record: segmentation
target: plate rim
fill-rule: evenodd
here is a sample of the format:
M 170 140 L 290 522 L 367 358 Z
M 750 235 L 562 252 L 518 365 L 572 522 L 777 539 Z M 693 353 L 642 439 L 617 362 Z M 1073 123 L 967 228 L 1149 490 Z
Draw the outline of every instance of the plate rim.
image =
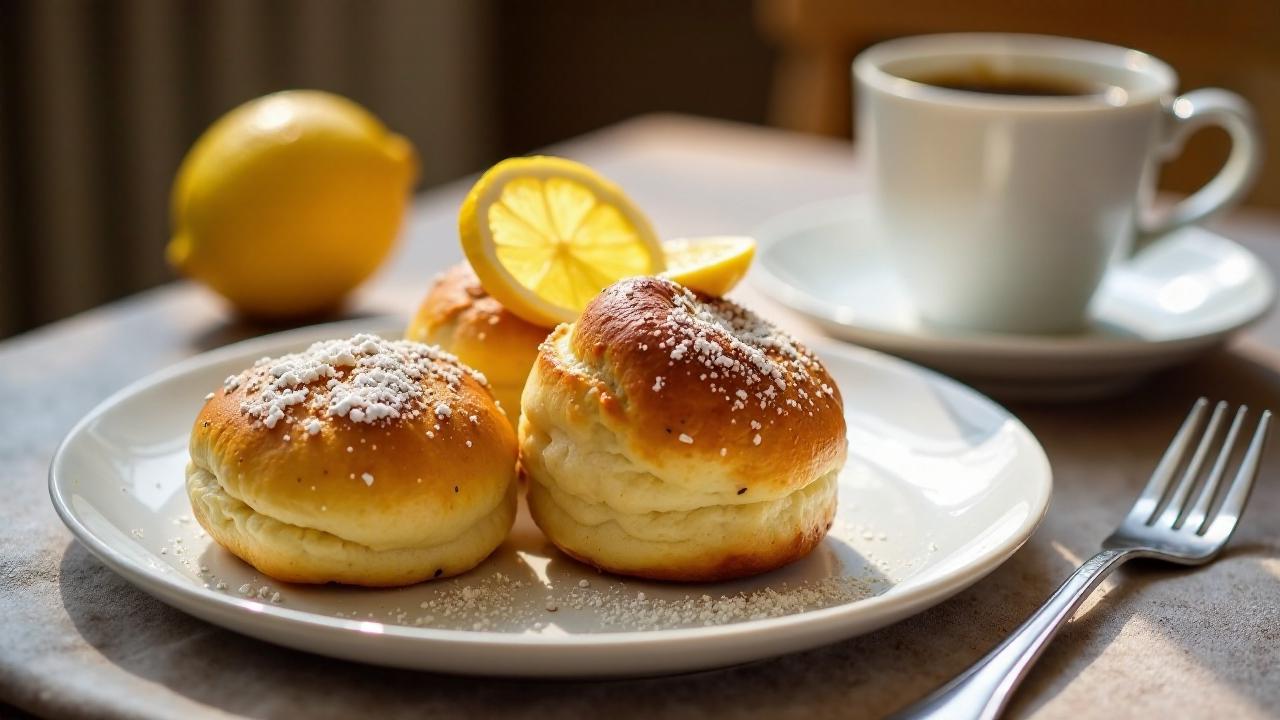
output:
M 1100 341 L 1094 335 L 1074 334 L 1060 336 L 971 332 L 955 336 L 913 333 L 848 322 L 837 317 L 824 302 L 783 279 L 771 267 L 767 251 L 793 234 L 818 226 L 834 224 L 853 214 L 851 207 L 870 204 L 866 195 L 847 195 L 814 202 L 776 214 L 756 226 L 752 232 L 760 244 L 759 261 L 750 273 L 750 281 L 782 305 L 825 327 L 837 328 L 846 337 L 891 352 L 962 354 L 969 359 L 991 358 L 1004 360 L 1035 359 L 1051 356 L 1055 359 L 1128 359 L 1161 357 L 1212 345 L 1232 334 L 1248 327 L 1265 317 L 1277 304 L 1276 282 L 1268 266 L 1248 247 L 1220 233 L 1198 225 L 1202 229 L 1231 244 L 1250 258 L 1259 271 L 1266 298 L 1254 311 L 1234 323 L 1206 333 L 1160 340 L 1146 340 L 1121 337 Z
M 587 651 L 613 647 L 637 647 L 709 640 L 727 642 L 751 637 L 763 641 L 787 637 L 789 631 L 813 630 L 820 627 L 844 628 L 858 625 L 868 614 L 888 620 L 871 622 L 868 631 L 910 616 L 972 585 L 1003 563 L 1030 539 L 1047 513 L 1053 489 L 1052 469 L 1042 444 L 1020 419 L 986 395 L 946 375 L 878 351 L 820 339 L 809 344 L 819 356 L 842 355 L 854 363 L 869 362 L 922 375 L 965 396 L 969 400 L 996 410 L 1020 437 L 1041 481 L 1031 493 L 1032 509 L 1015 530 L 969 562 L 899 594 L 889 592 L 861 600 L 784 616 L 705 627 L 619 631 L 555 636 L 406 626 L 378 622 L 378 635 L 402 641 L 428 642 L 443 647 L 522 651 L 545 648 L 561 651 Z M 64 467 L 70 444 L 93 422 L 128 398 L 148 388 L 238 356 L 256 354 L 262 348 L 309 341 L 345 332 L 400 333 L 398 316 L 377 316 L 302 327 L 243 340 L 192 356 L 134 381 L 99 402 L 71 427 L 58 446 L 48 468 L 48 489 L 57 515 L 82 545 L 131 584 L 165 603 L 237 633 L 255 635 L 244 628 L 271 620 L 287 628 L 347 639 L 369 635 L 362 621 L 338 618 L 206 591 L 175 576 L 150 570 L 89 529 L 71 503 L 70 479 Z M 541 667 L 530 667 L 527 676 L 564 676 L 550 662 Z M 209 617 L 248 612 L 243 623 L 225 624 Z M 831 633 L 826 644 L 854 635 Z M 186 603 L 208 609 L 207 615 L 187 608 Z M 333 654 L 310 647 L 290 645 L 321 654 Z M 715 667 L 724 663 L 700 663 L 698 667 Z M 781 654 L 766 650 L 757 657 Z M 612 676 L 629 673 L 603 672 Z

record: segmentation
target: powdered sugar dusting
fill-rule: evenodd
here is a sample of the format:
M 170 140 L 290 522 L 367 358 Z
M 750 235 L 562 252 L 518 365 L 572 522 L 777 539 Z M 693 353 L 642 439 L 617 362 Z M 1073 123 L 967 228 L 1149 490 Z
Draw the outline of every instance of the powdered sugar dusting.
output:
M 754 445 L 762 444 L 762 432 L 778 417 L 796 412 L 813 413 L 825 396 L 835 397 L 835 389 L 824 380 L 826 376 L 818 360 L 787 334 L 748 310 L 729 300 L 702 297 L 675 283 L 660 280 L 669 287 L 672 295 L 671 306 L 664 316 L 658 313 L 645 316 L 652 338 L 638 344 L 639 351 L 663 353 L 667 361 L 665 374 L 653 376 L 652 392 L 660 392 L 671 380 L 670 375 L 680 372 L 697 379 L 714 395 L 722 398 L 731 414 L 745 414 L 753 432 L 748 436 Z
M 351 422 L 375 425 L 408 415 L 416 417 L 423 411 L 424 396 L 423 381 L 429 378 L 440 379 L 452 391 L 457 391 L 468 374 L 481 385 L 488 385 L 483 375 L 462 365 L 456 357 L 435 347 L 404 340 L 386 340 L 370 334 L 359 334 L 347 339 L 316 342 L 303 352 L 259 360 L 252 369 L 224 380 L 224 391 L 230 393 L 244 386 L 246 398 L 240 405 L 240 411 L 270 429 L 291 418 L 296 409 L 310 416 L 299 418 L 307 435 L 315 435 L 321 430 L 321 418 L 344 417 Z M 448 417 L 449 404 L 439 399 L 434 408 L 439 417 Z
M 573 592 L 564 604 L 571 609 L 593 612 L 602 626 L 614 630 L 660 630 L 687 627 L 712 626 L 784 616 L 856 601 L 876 594 L 875 583 L 846 576 L 836 576 L 792 585 L 786 583 L 757 590 L 717 596 L 688 594 L 680 598 L 648 598 L 644 592 L 632 593 L 621 587 L 602 592 Z
M 721 594 L 689 593 L 654 598 L 624 582 L 604 579 L 594 582 L 584 579 L 561 586 L 546 587 L 497 572 L 489 576 L 469 575 L 464 582 L 442 584 L 432 596 L 414 606 L 386 609 L 384 618 L 394 624 L 480 631 L 542 631 L 566 613 L 570 624 L 588 623 L 604 631 L 650 631 L 723 625 L 783 616 L 854 602 L 883 592 L 882 582 L 875 578 L 861 579 L 843 575 L 791 584 L 784 582 L 762 589 Z M 376 618 L 375 614 L 335 613 L 340 618 Z M 530 594 L 535 589 L 546 593 L 534 601 Z

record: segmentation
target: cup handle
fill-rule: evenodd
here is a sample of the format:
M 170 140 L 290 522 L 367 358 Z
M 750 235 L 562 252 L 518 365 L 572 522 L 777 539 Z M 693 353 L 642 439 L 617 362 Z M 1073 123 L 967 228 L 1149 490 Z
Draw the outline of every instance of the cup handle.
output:
M 1155 239 L 1176 229 L 1199 222 L 1238 203 L 1251 187 L 1261 166 L 1262 154 L 1262 141 L 1252 108 L 1247 101 L 1235 93 L 1218 88 L 1197 89 L 1178 97 L 1165 108 L 1165 138 L 1160 147 L 1162 159 L 1170 159 L 1180 153 L 1185 139 L 1201 128 L 1215 125 L 1227 130 L 1231 140 L 1231 151 L 1225 163 L 1216 175 L 1205 185 L 1150 224 L 1140 223 L 1134 250 L 1140 249 Z

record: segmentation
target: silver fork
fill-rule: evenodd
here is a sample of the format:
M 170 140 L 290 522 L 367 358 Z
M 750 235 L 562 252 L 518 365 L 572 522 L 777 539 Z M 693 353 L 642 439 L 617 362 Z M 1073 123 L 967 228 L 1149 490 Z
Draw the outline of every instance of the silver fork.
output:
M 1210 403 L 1200 397 L 1175 436 L 1144 489 L 1119 527 L 1102 544 L 1103 550 L 1083 564 L 1038 611 L 1001 644 L 965 672 L 924 699 L 896 713 L 893 718 L 996 718 L 1011 699 L 1013 692 L 1063 624 L 1092 590 L 1120 564 L 1133 558 L 1150 558 L 1183 565 L 1200 565 L 1211 561 L 1225 546 L 1237 526 L 1257 474 L 1271 413 L 1264 411 L 1232 481 L 1223 491 L 1216 512 L 1210 513 L 1242 426 L 1247 408 L 1242 405 L 1235 414 L 1208 475 L 1199 483 L 1202 468 L 1214 445 L 1227 412 L 1227 404 L 1219 401 L 1198 441 L 1194 440 Z M 1184 468 L 1176 482 L 1172 482 L 1180 467 Z M 1189 501 L 1199 484 L 1194 502 Z

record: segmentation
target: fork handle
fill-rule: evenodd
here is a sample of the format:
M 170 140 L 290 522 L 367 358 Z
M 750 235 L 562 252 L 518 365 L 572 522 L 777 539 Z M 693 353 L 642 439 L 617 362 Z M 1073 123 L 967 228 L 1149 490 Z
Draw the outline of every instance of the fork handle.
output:
M 1014 691 L 1060 628 L 1080 604 L 1107 575 L 1133 554 L 1127 550 L 1104 550 L 1081 565 L 1035 613 L 997 647 L 959 676 L 920 701 L 890 716 L 899 720 L 925 718 L 966 718 L 994 720 L 1006 706 Z

